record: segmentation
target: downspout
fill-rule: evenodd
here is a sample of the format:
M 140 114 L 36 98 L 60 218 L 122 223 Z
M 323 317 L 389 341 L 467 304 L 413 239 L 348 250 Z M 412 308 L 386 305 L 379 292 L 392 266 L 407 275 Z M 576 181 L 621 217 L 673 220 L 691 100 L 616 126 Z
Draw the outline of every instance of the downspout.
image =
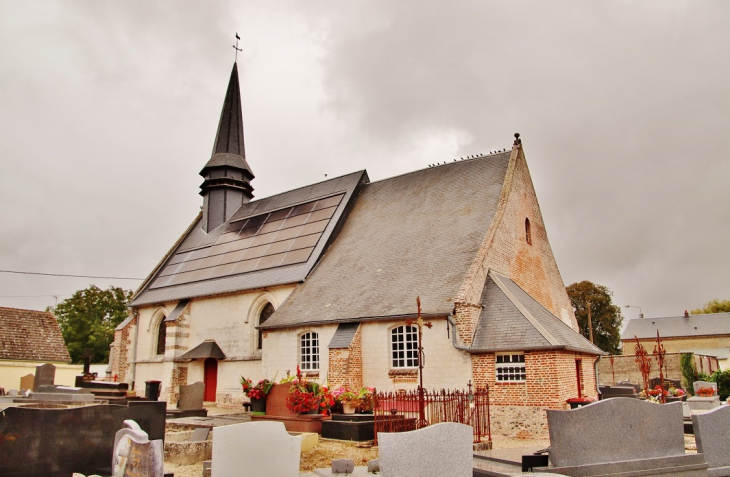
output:
M 595 387 L 597 395 L 600 398 L 601 395 L 599 387 L 599 372 L 598 367 L 599 363 L 602 358 L 602 355 L 599 355 L 595 361 L 594 363 L 595 381 Z
M 451 325 L 452 337 L 452 343 L 455 349 L 469 352 L 470 348 L 466 346 L 457 343 L 457 335 L 456 324 L 453 318 L 451 313 L 447 317 L 447 322 Z

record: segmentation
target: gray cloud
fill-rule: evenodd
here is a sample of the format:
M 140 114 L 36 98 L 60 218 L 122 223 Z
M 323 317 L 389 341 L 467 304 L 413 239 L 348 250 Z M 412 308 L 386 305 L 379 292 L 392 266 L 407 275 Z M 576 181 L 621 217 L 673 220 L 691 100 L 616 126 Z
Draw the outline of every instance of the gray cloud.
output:
M 244 51 L 239 55 L 248 157 L 256 175 L 255 194 L 260 197 L 365 167 L 373 180 L 413 170 L 434 162 L 510 146 L 513 132 L 520 131 L 552 244 L 566 284 L 588 278 L 614 290 L 616 303 L 641 305 L 646 316 L 676 314 L 715 298 L 729 298 L 728 255 L 724 240 L 730 230 L 729 153 L 730 65 L 725 59 L 730 38 L 726 25 L 730 8 L 725 2 L 435 2 L 284 2 L 273 5 L 187 2 L 59 2 L 30 7 L 18 2 L 5 4 L 0 23 L 0 130 L 0 202 L 0 260 L 1 268 L 104 275 L 145 276 L 198 212 L 198 172 L 209 156 L 233 54 L 233 32 L 239 31 Z M 88 284 L 88 280 L 45 279 L 0 275 L 0 296 L 71 292 Z M 54 302 L 48 297 L 37 300 L 0 298 L 0 305 L 39 308 Z

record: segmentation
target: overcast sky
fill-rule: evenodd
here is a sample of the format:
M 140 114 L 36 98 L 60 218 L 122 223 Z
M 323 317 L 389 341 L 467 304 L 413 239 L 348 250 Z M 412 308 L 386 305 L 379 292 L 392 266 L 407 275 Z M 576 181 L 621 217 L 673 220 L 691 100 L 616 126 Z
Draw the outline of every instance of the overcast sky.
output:
M 202 203 L 199 172 L 210 156 L 234 53 L 235 32 L 241 36 L 239 61 L 247 159 L 255 174 L 254 195 L 259 198 L 364 168 L 373 181 L 427 167 L 432 163 L 511 146 L 514 132 L 520 132 L 550 239 L 565 285 L 586 279 L 611 288 L 615 304 L 641 306 L 646 317 L 677 315 L 715 298 L 730 299 L 730 27 L 730 1 L 569 1 L 350 1 L 344 2 L 56 1 L 0 1 L 0 270 L 145 278 L 196 215 Z M 137 288 L 139 281 L 60 278 L 0 273 L 0 306 L 42 309 L 91 284 Z M 639 309 L 629 308 L 623 315 L 634 318 Z

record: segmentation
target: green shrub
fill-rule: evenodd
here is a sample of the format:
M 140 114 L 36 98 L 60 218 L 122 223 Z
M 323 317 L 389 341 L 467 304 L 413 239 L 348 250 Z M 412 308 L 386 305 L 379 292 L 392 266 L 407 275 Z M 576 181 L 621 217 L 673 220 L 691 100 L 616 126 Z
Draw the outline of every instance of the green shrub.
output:
M 685 381 L 685 388 L 690 395 L 694 395 L 693 383 L 698 380 L 698 376 L 696 368 L 694 364 L 694 357 L 693 353 L 682 353 L 680 357 L 680 365 L 681 371 Z

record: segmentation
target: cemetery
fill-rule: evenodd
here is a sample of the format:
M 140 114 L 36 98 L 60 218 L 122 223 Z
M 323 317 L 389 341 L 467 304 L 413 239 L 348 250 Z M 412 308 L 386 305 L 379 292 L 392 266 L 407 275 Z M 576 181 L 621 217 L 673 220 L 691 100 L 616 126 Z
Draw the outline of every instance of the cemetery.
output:
M 263 380 L 256 385 L 242 377 L 241 385 L 250 402 L 239 409 L 223 410 L 204 406 L 204 383 L 181 384 L 175 407 L 157 399 L 157 382 L 150 382 L 145 398 L 128 393 L 125 384 L 94 380 L 86 373 L 79 375 L 75 387 L 54 385 L 54 365 L 38 365 L 35 375 L 22 377 L 19 388 L 0 398 L 4 409 L 0 415 L 0 461 L 5 476 L 210 476 L 250 475 L 240 469 L 248 469 L 258 475 L 296 476 L 371 475 L 396 476 L 487 476 L 504 477 L 524 474 L 576 476 L 730 476 L 730 458 L 725 449 L 730 436 L 730 407 L 719 398 L 718 383 L 696 379 L 684 394 L 683 381 L 650 376 L 652 363 L 661 364 L 663 347 L 658 337 L 653 358 L 638 344 L 634 356 L 644 384 L 625 382 L 601 386 L 601 400 L 560 410 L 546 409 L 549 440 L 516 443 L 490 433 L 488 391 L 469 388 L 467 392 L 446 392 L 380 393 L 371 388 L 353 389 L 341 387 L 332 391 L 299 375 L 276 382 Z

